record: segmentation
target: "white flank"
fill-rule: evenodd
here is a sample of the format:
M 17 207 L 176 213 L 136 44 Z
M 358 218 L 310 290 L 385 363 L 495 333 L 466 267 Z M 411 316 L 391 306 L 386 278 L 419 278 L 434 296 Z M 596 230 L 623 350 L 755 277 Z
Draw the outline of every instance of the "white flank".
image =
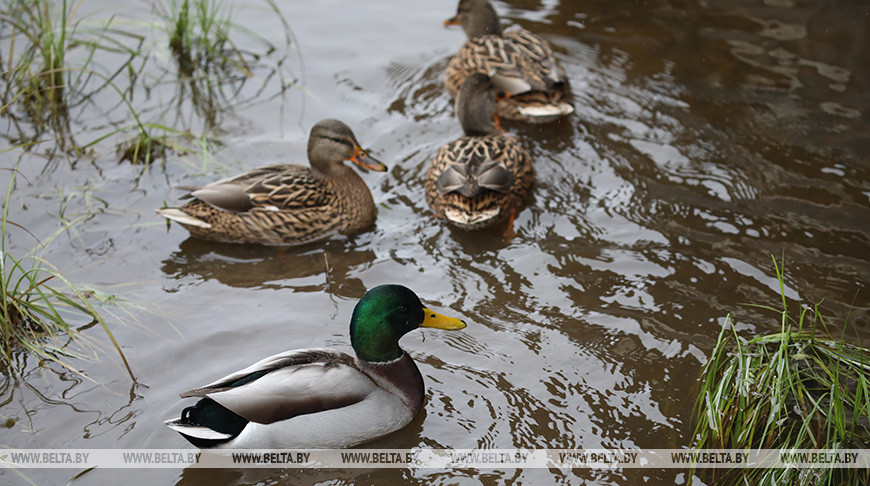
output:
M 172 420 L 168 420 L 163 422 L 170 428 L 186 435 L 208 440 L 222 440 L 229 439 L 231 435 L 219 432 L 206 427 L 186 425 L 176 423 Z
M 204 228 L 211 228 L 212 225 L 208 223 L 195 218 L 183 212 L 176 208 L 163 208 L 155 210 L 157 213 L 169 219 L 186 225 Z

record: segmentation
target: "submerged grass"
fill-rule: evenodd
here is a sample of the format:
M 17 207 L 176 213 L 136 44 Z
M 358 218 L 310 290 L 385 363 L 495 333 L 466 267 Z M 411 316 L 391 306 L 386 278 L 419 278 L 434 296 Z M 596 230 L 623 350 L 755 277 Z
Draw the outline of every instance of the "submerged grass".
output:
M 68 126 L 64 122 L 67 118 L 68 110 L 65 94 L 67 86 L 65 78 L 65 59 L 71 32 L 76 27 L 68 20 L 67 3 L 63 2 L 59 13 L 55 13 L 50 3 L 46 2 L 29 3 L 22 0 L 15 0 L 6 5 L 0 19 L 6 25 L 11 27 L 10 46 L 4 58 L 0 58 L 4 65 L 4 89 L 0 90 L 5 113 L 16 120 L 23 118 L 29 120 L 39 133 L 50 129 L 62 135 L 57 142 L 63 146 L 69 133 Z M 13 105 L 24 113 L 19 117 L 10 109 Z
M 0 4 L 0 112 L 9 122 L 10 133 L 4 134 L 13 144 L 33 142 L 49 136 L 55 140 L 50 156 L 57 151 L 79 157 L 107 138 L 114 142 L 120 159 L 148 163 L 161 157 L 180 144 L 168 139 L 178 137 L 190 142 L 208 135 L 190 135 L 198 123 L 206 132 L 220 128 L 225 113 L 254 100 L 262 100 L 267 85 L 278 77 L 278 96 L 297 83 L 296 77 L 286 68 L 290 45 L 296 43 L 288 24 L 273 0 L 262 0 L 270 14 L 269 22 L 278 22 L 285 45 L 275 45 L 257 32 L 232 21 L 234 12 L 220 0 L 162 0 L 151 7 L 162 21 L 156 40 L 137 31 L 152 27 L 155 23 L 138 19 L 119 24 L 114 15 L 106 21 L 85 21 L 77 15 L 82 0 L 7 0 Z M 111 127 L 91 142 L 79 143 L 74 134 L 92 131 L 79 125 L 83 119 L 103 120 Z M 166 51 L 178 67 L 164 70 L 159 67 Z M 259 88 L 243 89 L 249 80 L 257 78 L 263 83 Z M 162 92 L 167 86 L 176 91 L 167 104 Z M 177 110 L 175 121 L 166 121 L 172 109 Z M 148 107 L 148 100 L 157 100 L 161 105 Z M 113 96 L 120 97 L 115 104 L 105 102 Z M 239 40 L 250 49 L 235 44 Z
M 191 9 L 191 0 L 183 0 L 180 4 L 174 1 L 170 2 L 166 20 L 170 25 L 169 47 L 178 63 L 180 73 L 185 76 L 192 76 L 198 71 L 207 74 L 223 72 L 228 73 L 235 71 L 247 76 L 252 75 L 244 55 L 230 40 L 229 33 L 232 27 L 230 11 L 223 8 L 222 3 L 217 0 L 193 0 Z
M 296 43 L 289 25 L 274 0 L 263 0 L 268 19 L 278 25 L 283 35 L 283 44 L 275 44 L 258 32 L 233 21 L 237 15 L 228 3 L 221 0 L 169 0 L 165 3 L 155 3 L 153 9 L 162 20 L 171 54 L 175 61 L 178 91 L 176 97 L 177 105 L 189 105 L 209 130 L 219 127 L 223 116 L 230 107 L 240 107 L 256 99 L 261 101 L 266 87 L 277 77 L 278 83 L 275 93 L 280 96 L 299 82 L 286 68 L 290 46 Z M 253 90 L 245 90 L 246 84 L 257 79 L 263 84 Z
M 135 34 L 112 28 L 112 18 L 96 29 L 82 29 L 76 15 L 81 2 L 41 0 L 11 0 L 0 6 L 0 35 L 4 41 L 5 52 L 0 52 L 3 73 L 0 77 L 0 102 L 2 113 L 18 131 L 17 141 L 25 142 L 37 140 L 47 133 L 52 134 L 58 149 L 80 156 L 85 148 L 74 140 L 70 113 L 98 105 L 94 98 L 123 72 L 132 72 L 138 48 L 128 46 L 122 39 L 131 39 L 140 46 L 143 39 Z M 124 62 L 112 73 L 103 73 L 95 61 L 98 52 L 123 55 Z
M 711 357 L 703 371 L 701 389 L 695 404 L 696 423 L 694 448 L 743 449 L 852 449 L 870 447 L 870 350 L 846 343 L 843 339 L 827 336 L 825 324 L 817 305 L 812 308 L 805 307 L 794 317 L 788 313 L 781 270 L 774 258 L 782 299 L 782 309 L 757 305 L 780 315 L 780 332 L 745 340 L 738 336 L 729 317 L 722 329 Z M 715 477 L 717 484 L 743 484 L 764 485 L 789 484 L 868 484 L 870 476 L 867 470 L 834 468 L 803 470 L 792 468 L 770 469 L 757 468 L 728 471 Z
M 8 219 L 9 202 L 17 171 L 13 171 L 0 222 L 0 369 L 16 373 L 15 358 L 17 353 L 26 352 L 80 374 L 65 358 L 85 358 L 84 351 L 97 352 L 99 344 L 83 335 L 81 330 L 99 325 L 117 352 L 131 378 L 136 380 L 125 356 L 106 321 L 91 301 L 109 302 L 113 297 L 79 287 L 70 281 L 53 265 L 35 253 L 18 258 L 7 252 L 7 232 L 10 227 L 21 227 Z M 46 241 L 37 245 L 43 248 L 66 229 L 67 225 Z M 78 346 L 70 346 L 74 341 Z

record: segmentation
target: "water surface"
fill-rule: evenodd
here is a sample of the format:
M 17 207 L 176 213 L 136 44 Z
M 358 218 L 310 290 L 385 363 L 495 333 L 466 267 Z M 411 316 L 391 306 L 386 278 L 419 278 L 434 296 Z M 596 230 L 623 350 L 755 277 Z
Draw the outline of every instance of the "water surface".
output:
M 59 369 L 44 370 L 30 358 L 25 382 L 3 381 L 0 413 L 15 420 L 2 443 L 24 448 L 185 448 L 188 443 L 161 424 L 183 408 L 176 395 L 284 349 L 314 346 L 348 347 L 347 324 L 355 301 L 372 286 L 396 281 L 416 290 L 427 305 L 470 322 L 464 332 L 412 332 L 401 343 L 418 362 L 428 387 L 426 409 L 405 429 L 373 444 L 384 448 L 681 448 L 691 442 L 691 410 L 699 373 L 728 314 L 746 337 L 779 329 L 779 315 L 743 304 L 780 305 L 772 254 L 785 265 L 785 294 L 790 308 L 818 303 L 833 333 L 868 344 L 870 252 L 870 66 L 866 62 L 870 16 L 861 1 L 529 1 L 496 2 L 503 19 L 545 35 L 573 81 L 576 114 L 554 125 L 506 127 L 532 152 L 537 178 L 533 202 L 518 216 L 511 236 L 498 232 L 470 234 L 450 229 L 431 216 L 422 191 L 422 177 L 437 148 L 461 134 L 440 79 L 448 58 L 464 42 L 463 32 L 440 25 L 455 12 L 455 2 L 281 2 L 281 8 L 294 30 L 301 58 L 292 61 L 307 90 L 291 91 L 286 100 L 249 104 L 222 119 L 220 142 L 204 172 L 196 154 L 182 154 L 147 170 L 118 163 L 110 151 L 72 165 L 26 157 L 9 216 L 43 238 L 59 228 L 59 211 L 98 211 L 52 243 L 45 255 L 69 277 L 127 297 L 160 312 L 135 312 L 116 333 L 142 385 L 133 386 L 110 354 L 79 366 L 101 386 Z M 363 174 L 380 209 L 376 228 L 368 233 L 307 247 L 283 250 L 211 243 L 191 239 L 178 225 L 168 228 L 152 211 L 182 194 L 172 186 L 206 182 L 269 162 L 304 162 L 307 130 L 325 116 L 342 119 L 391 171 Z M 506 479 L 569 484 L 669 484 L 686 482 L 684 471 L 495 470 L 472 474 L 446 471 L 386 471 L 105 470 L 86 473 L 76 484 L 308 484 L 384 483 L 393 479 L 422 484 L 502 484 Z M 37 483 L 67 480 L 76 471 L 26 471 Z M 263 10 L 237 9 L 236 22 L 254 28 L 263 20 Z M 34 246 L 31 236 L 14 234 L 10 246 L 20 251 Z M 0 477 L 18 482 L 15 472 L 2 471 Z M 0 153 L 4 168 L 16 160 Z

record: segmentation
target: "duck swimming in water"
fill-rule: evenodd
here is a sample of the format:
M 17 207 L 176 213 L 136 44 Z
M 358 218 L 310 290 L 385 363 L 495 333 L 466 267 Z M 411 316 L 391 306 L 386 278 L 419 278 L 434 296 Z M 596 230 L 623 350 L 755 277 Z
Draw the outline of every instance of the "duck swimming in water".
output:
M 341 121 L 326 118 L 311 129 L 308 144 L 309 167 L 289 164 L 269 165 L 194 189 L 184 197 L 192 200 L 181 207 L 157 209 L 157 213 L 184 226 L 193 236 L 217 241 L 271 245 L 299 245 L 326 239 L 337 234 L 354 234 L 370 228 L 375 223 L 376 209 L 369 188 L 356 172 L 344 164 L 345 159 L 373 171 L 386 171 L 386 166 L 373 158 L 362 148 L 350 128 Z
M 445 85 L 450 95 L 455 96 L 466 77 L 475 72 L 489 75 L 497 89 L 510 96 L 497 102 L 497 113 L 501 118 L 537 123 L 551 122 L 572 113 L 574 109 L 570 102 L 570 88 L 566 73 L 554 56 L 551 48 L 546 40 L 524 29 L 503 31 L 497 13 L 487 0 L 460 0 L 456 16 L 444 22 L 448 25 L 460 24 L 467 35 L 467 40 L 456 55 L 449 60 L 445 74 Z
M 440 315 L 425 307 L 414 292 L 402 285 L 382 285 L 369 290 L 355 306 L 350 323 L 350 338 L 355 356 L 326 348 L 299 349 L 274 355 L 203 387 L 182 393 L 180 397 L 198 397 L 199 401 L 183 410 L 178 418 L 166 421 L 167 425 L 199 448 L 258 448 L 262 449 L 345 448 L 380 438 L 407 425 L 422 410 L 425 394 L 423 378 L 413 360 L 397 343 L 403 335 L 419 327 L 455 330 L 466 327 L 465 321 Z

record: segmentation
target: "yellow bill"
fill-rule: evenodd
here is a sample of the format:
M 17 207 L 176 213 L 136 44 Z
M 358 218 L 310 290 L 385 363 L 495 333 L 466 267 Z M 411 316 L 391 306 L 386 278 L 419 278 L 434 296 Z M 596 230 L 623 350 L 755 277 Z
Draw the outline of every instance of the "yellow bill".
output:
M 459 319 L 445 316 L 437 313 L 428 308 L 424 307 L 423 309 L 426 314 L 423 322 L 419 327 L 427 327 L 448 330 L 458 330 L 466 327 L 466 323 Z

